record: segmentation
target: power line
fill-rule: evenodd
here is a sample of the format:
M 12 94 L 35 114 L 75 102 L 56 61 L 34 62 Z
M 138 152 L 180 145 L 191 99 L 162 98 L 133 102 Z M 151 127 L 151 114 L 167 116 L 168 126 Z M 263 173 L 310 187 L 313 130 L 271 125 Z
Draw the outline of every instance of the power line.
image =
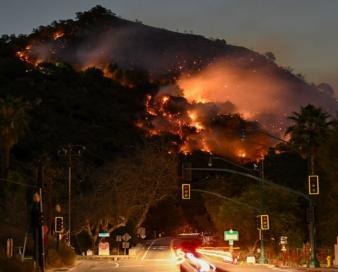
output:
M 32 185 L 19 182 L 7 180 L 7 179 L 0 178 L 0 181 L 3 181 L 9 183 L 18 185 L 27 187 L 36 188 L 38 188 L 34 185 Z

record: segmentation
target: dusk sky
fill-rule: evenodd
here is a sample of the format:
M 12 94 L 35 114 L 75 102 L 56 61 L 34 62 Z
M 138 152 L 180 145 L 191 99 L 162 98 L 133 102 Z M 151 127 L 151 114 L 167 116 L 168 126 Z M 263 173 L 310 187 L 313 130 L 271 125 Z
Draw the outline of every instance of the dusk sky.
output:
M 132 20 L 137 19 L 146 24 L 182 32 L 187 30 L 204 36 L 225 39 L 229 44 L 241 45 L 262 53 L 270 51 L 276 55 L 278 65 L 293 67 L 295 72 L 304 74 L 307 80 L 314 83 L 327 82 L 333 86 L 338 94 L 338 0 L 207 0 L 112 0 L 108 1 L 78 0 L 59 0 L 55 1 L 41 0 L 20 1 L 16 0 L 0 0 L 0 34 L 28 34 L 36 27 L 49 24 L 54 20 L 74 18 L 75 12 L 87 10 L 98 4 L 102 5 L 124 18 Z

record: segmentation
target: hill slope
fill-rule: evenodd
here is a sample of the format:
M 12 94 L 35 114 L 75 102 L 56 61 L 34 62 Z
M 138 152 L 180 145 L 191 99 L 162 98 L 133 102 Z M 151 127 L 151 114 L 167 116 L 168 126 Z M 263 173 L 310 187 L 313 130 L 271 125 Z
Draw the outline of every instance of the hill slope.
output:
M 51 62 L 57 65 L 68 62 L 76 71 L 83 71 L 90 67 L 102 69 L 105 76 L 114 80 L 127 90 L 133 89 L 137 92 L 128 92 L 125 97 L 126 101 L 135 99 L 136 93 L 144 98 L 137 101 L 145 104 L 147 113 L 138 124 L 152 134 L 162 134 L 167 133 L 176 134 L 186 142 L 183 150 L 187 151 L 195 149 L 228 153 L 225 147 L 219 147 L 225 138 L 232 145 L 243 145 L 238 142 L 238 132 L 226 129 L 233 126 L 239 131 L 242 118 L 252 121 L 258 121 L 268 130 L 282 135 L 288 124 L 285 117 L 303 105 L 310 103 L 320 106 L 332 113 L 338 109 L 337 101 L 331 93 L 306 82 L 302 77 L 294 75 L 288 70 L 278 66 L 272 59 L 245 48 L 227 44 L 224 40 L 210 40 L 198 35 L 183 34 L 147 26 L 140 23 L 122 19 L 103 7 L 97 6 L 87 12 L 77 13 L 77 20 L 53 22 L 50 26 L 41 26 L 28 36 L 14 39 L 9 43 L 16 49 L 16 56 L 40 69 L 43 62 Z M 234 121 L 225 115 L 239 114 L 238 124 L 234 125 Z M 109 100 L 98 100 L 96 106 L 100 107 Z M 240 146 L 235 153 L 245 153 Z M 159 87 L 151 86 L 150 81 Z

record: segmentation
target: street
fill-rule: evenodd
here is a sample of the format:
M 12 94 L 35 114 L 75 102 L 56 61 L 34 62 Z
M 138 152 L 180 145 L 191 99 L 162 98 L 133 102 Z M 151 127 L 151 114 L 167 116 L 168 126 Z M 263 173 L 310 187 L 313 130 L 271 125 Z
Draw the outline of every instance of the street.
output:
M 98 271 L 107 272 L 111 271 L 122 272 L 171 272 L 180 271 L 179 267 L 169 261 L 154 261 L 150 260 L 138 261 L 132 260 L 119 262 L 103 260 L 98 261 L 92 260 L 85 260 L 81 262 L 82 263 L 75 268 L 70 271 L 74 272 L 91 272 Z M 240 265 L 222 264 L 222 269 L 218 269 L 215 271 L 240 272 L 262 272 L 266 271 L 287 272 L 298 271 L 292 269 L 270 268 L 265 266 L 253 265 Z M 190 271 L 198 271 L 192 269 Z
M 136 259 L 116 261 L 108 260 L 83 260 L 73 269 L 70 271 L 77 272 L 91 272 L 98 271 L 107 272 L 111 271 L 122 272 L 174 272 L 178 271 L 182 272 L 205 271 L 213 271 L 212 269 L 208 270 L 201 270 L 195 266 L 191 265 L 191 262 L 184 261 L 181 266 L 177 265 L 175 255 L 171 248 L 171 244 L 174 238 L 167 237 L 165 238 L 160 238 L 152 241 L 142 254 Z M 297 270 L 287 269 L 281 269 L 272 267 L 256 265 L 237 265 L 227 264 L 220 260 L 220 261 L 206 257 L 202 257 L 204 261 L 212 264 L 217 267 L 216 271 L 241 272 L 253 272 L 276 271 L 292 272 Z
M 149 246 L 139 258 L 135 260 L 118 261 L 102 260 L 84 260 L 72 271 L 76 272 L 107 271 L 127 272 L 131 271 L 136 272 L 149 272 L 153 271 L 160 272 L 174 272 L 179 271 L 179 267 L 176 265 L 174 257 L 172 253 L 170 245 L 172 238 L 162 238 L 153 240 Z

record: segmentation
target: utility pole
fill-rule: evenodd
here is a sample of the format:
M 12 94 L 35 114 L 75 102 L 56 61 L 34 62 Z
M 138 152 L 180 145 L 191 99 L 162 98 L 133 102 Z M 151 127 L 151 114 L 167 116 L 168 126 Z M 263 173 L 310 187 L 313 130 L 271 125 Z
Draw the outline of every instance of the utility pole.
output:
M 74 156 L 80 156 L 85 149 L 86 149 L 84 146 L 80 145 L 76 145 L 68 144 L 58 151 L 58 154 L 66 157 L 68 162 L 68 245 L 71 246 L 71 198 L 72 178 L 72 160 Z
M 44 238 L 44 234 L 43 211 L 42 188 L 43 178 L 42 167 L 42 163 L 40 160 L 39 162 L 37 174 L 37 183 L 38 191 L 35 192 L 33 196 L 33 204 L 31 212 L 31 225 L 34 243 L 34 259 L 37 271 L 45 272 L 45 257 Z

